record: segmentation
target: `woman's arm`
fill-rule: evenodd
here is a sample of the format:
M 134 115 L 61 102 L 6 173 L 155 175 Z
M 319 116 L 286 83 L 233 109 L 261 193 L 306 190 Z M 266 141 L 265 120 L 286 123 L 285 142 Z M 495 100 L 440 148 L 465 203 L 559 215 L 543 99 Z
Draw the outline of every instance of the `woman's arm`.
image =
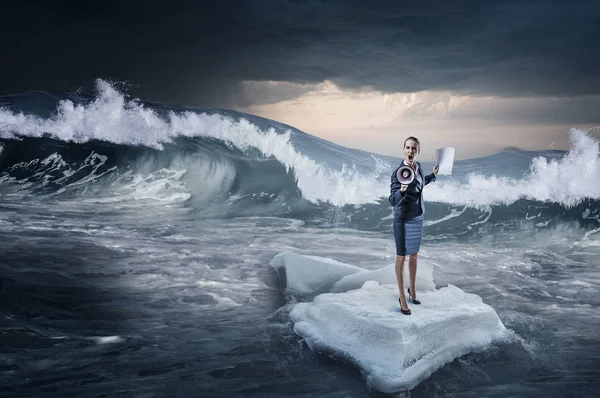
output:
M 425 176 L 425 180 L 424 185 L 426 185 L 436 180 L 436 175 L 435 173 L 431 173 L 431 174 Z
M 433 172 L 430 174 L 425 176 L 425 178 L 424 185 L 428 185 L 427 184 L 436 180 L 436 176 L 439 171 L 439 165 L 437 165 L 433 168 Z

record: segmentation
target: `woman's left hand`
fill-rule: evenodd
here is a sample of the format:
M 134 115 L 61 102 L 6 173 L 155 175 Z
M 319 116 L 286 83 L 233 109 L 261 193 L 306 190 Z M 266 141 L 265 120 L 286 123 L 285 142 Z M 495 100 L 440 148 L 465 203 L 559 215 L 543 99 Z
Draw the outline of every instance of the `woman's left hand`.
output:
M 436 176 L 438 174 L 439 170 L 439 165 L 437 165 L 433 168 L 433 172 Z

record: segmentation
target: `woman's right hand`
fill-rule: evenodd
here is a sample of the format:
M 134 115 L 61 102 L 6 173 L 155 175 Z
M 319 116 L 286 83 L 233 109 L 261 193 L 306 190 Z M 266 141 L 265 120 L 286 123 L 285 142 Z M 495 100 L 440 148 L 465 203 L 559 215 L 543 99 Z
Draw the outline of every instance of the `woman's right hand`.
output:
M 408 185 L 404 184 L 401 184 L 400 192 L 403 194 L 406 192 Z

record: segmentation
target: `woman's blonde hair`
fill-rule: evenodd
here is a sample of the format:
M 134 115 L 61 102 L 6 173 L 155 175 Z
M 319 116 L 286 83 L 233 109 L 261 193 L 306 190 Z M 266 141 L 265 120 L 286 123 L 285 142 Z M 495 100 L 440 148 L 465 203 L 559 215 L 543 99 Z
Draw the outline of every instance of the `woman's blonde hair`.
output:
M 420 152 L 420 142 L 417 138 L 413 136 L 409 136 L 409 137 L 405 139 L 403 146 L 403 150 L 406 145 L 406 142 L 409 140 L 413 140 L 415 141 L 417 145 L 417 150 L 419 154 Z

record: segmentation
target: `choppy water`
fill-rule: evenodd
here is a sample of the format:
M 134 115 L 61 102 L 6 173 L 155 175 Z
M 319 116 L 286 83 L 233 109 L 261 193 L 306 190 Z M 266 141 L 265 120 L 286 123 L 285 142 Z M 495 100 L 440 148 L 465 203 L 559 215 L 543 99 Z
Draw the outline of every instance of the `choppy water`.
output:
M 350 364 L 312 352 L 292 330 L 288 300 L 269 261 L 284 250 L 330 258 L 372 270 L 394 262 L 391 210 L 387 202 L 390 174 L 399 160 L 340 147 L 279 123 L 230 111 L 193 109 L 132 101 L 101 81 L 97 97 L 36 92 L 0 98 L 0 335 L 0 395 L 7 396 L 379 396 Z M 512 149 L 485 158 L 457 161 L 452 176 L 442 176 L 426 188 L 427 215 L 421 260 L 435 264 L 434 279 L 438 286 L 453 284 L 480 297 L 495 309 L 503 323 L 518 334 L 520 343 L 493 346 L 483 352 L 466 355 L 441 368 L 411 391 L 410 396 L 545 396 L 549 395 L 594 396 L 600 394 L 598 319 L 600 274 L 600 153 L 597 141 L 582 131 L 572 131 L 572 151 L 525 152 Z M 433 165 L 422 161 L 425 171 Z

